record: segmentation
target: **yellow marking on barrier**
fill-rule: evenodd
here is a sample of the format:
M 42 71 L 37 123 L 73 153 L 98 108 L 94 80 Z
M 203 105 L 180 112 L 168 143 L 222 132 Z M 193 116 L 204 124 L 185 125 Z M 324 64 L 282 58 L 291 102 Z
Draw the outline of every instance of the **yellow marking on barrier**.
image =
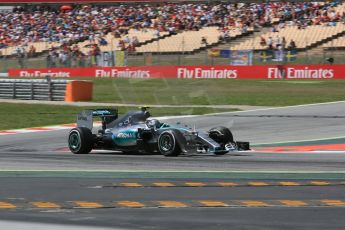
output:
M 126 187 L 143 187 L 143 185 L 139 183 L 120 183 L 121 186 Z
M 251 186 L 267 186 L 270 184 L 263 182 L 249 182 L 248 185 Z
M 225 187 L 234 187 L 239 185 L 239 184 L 232 182 L 217 182 L 218 185 Z
M 197 201 L 200 203 L 204 205 L 204 206 L 211 207 L 228 207 L 229 205 L 221 201 L 207 200 L 199 200 L 201 201 Z
M 135 208 L 141 208 L 146 206 L 142 203 L 134 201 L 120 201 L 116 203 L 118 204 L 118 205 L 126 207 Z
M 16 208 L 16 206 L 10 203 L 6 202 L 0 202 L 0 209 L 12 209 Z
M 83 208 L 101 208 L 104 206 L 96 202 L 80 201 L 72 201 L 80 207 Z
M 176 185 L 172 183 L 166 182 L 157 182 L 152 184 L 155 186 L 160 187 L 175 187 Z
M 327 205 L 332 206 L 345 206 L 345 202 L 341 200 L 321 200 L 321 202 Z
M 60 208 L 60 206 L 58 204 L 50 202 L 45 202 L 42 201 L 38 202 L 32 202 L 30 203 L 38 208 Z
M 285 186 L 299 186 L 302 184 L 295 182 L 286 181 L 283 181 L 279 182 L 280 185 Z
M 330 182 L 322 181 L 311 181 L 310 183 L 311 185 L 322 186 L 330 185 L 331 183 Z
M 173 201 L 158 201 L 161 206 L 164 207 L 170 208 L 173 207 L 188 207 L 185 203 L 181 202 Z
M 206 184 L 201 182 L 186 182 L 185 184 L 186 186 L 195 187 L 199 187 L 206 186 Z
M 307 204 L 306 202 L 298 200 L 279 200 L 279 202 L 287 206 L 306 206 Z
M 262 201 L 250 200 L 246 200 L 248 201 L 240 201 L 240 203 L 246 206 L 251 207 L 259 207 L 270 206 L 269 204 Z

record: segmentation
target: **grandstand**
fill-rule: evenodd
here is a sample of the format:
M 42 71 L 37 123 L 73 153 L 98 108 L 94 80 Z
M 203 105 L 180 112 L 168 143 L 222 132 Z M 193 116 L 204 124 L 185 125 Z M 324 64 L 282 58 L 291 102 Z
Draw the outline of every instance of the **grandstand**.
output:
M 322 47 L 327 50 L 341 49 L 345 49 L 345 39 L 344 34 L 341 34 L 341 36 L 337 37 L 333 39 L 332 39 L 324 44 L 323 45 Z M 335 7 L 335 10 L 343 13 L 343 17 L 344 19 L 345 7 L 345 3 L 342 3 Z
M 102 52 L 118 50 L 122 50 L 122 47 L 118 45 L 123 41 L 129 38 L 129 42 L 124 42 L 124 49 L 128 48 L 133 38 L 137 38 L 138 44 L 136 45 L 139 45 L 151 42 L 155 40 L 161 39 L 166 37 L 169 36 L 169 32 L 165 31 L 161 32 L 158 33 L 160 34 L 154 33 L 157 31 L 153 29 L 138 30 L 134 29 L 129 29 L 128 34 L 124 35 L 119 38 L 114 37 L 114 35 L 110 33 L 104 36 L 105 42 L 106 40 L 106 45 L 102 45 L 101 44 L 100 49 Z M 89 52 L 90 50 L 90 44 L 94 44 L 95 42 L 96 41 L 85 40 L 85 41 L 77 43 L 78 46 L 81 47 L 81 51 L 85 53 Z
M 323 45 L 323 48 L 329 50 L 345 49 L 345 37 L 343 36 L 338 38 L 337 38 L 328 42 Z
M 123 50 L 135 55 L 148 53 L 159 54 L 194 54 L 207 49 L 221 47 L 222 49 L 258 51 L 277 48 L 277 40 L 281 47 L 286 48 L 293 40 L 296 50 L 306 50 L 316 47 L 323 47 L 327 49 L 334 47 L 345 47 L 345 28 L 344 21 L 345 3 L 338 2 L 285 2 L 257 3 L 200 2 L 188 3 L 133 4 L 83 5 L 75 5 L 73 9 L 63 11 L 59 8 L 45 7 L 16 8 L 12 11 L 0 12 L 0 51 L 3 56 L 16 56 L 19 50 L 35 50 L 36 55 L 45 54 L 54 49 L 57 53 L 64 52 L 69 55 L 76 50 L 83 56 L 96 55 L 92 53 L 94 46 L 98 46 L 100 52 L 107 51 Z
M 306 18 L 295 20 L 282 22 L 278 25 L 272 27 L 272 31 L 261 34 L 252 39 L 244 41 L 241 43 L 230 46 L 230 50 L 236 50 L 249 49 L 258 51 L 276 48 L 277 44 L 273 44 L 277 39 L 281 44 L 283 39 L 287 43 L 294 41 L 296 48 L 300 50 L 304 50 L 309 49 L 337 38 L 345 34 L 345 26 L 343 21 L 344 17 L 345 7 L 344 3 L 340 4 L 335 4 L 332 6 L 324 6 Z M 283 44 L 287 49 L 287 44 Z
M 284 39 L 288 42 L 294 41 L 297 49 L 302 50 L 314 47 L 319 44 L 321 44 L 332 39 L 342 35 L 345 33 L 345 25 L 341 23 L 337 23 L 333 26 L 321 25 L 312 25 L 302 29 L 297 26 L 293 26 L 282 29 L 278 32 L 269 32 L 262 35 L 251 40 L 238 44 L 229 48 L 232 50 L 244 50 L 248 49 L 255 50 L 264 50 L 269 49 L 269 45 L 265 44 L 261 44 L 261 40 L 264 39 L 267 41 L 271 39 L 273 43 L 276 38 L 280 39 Z
M 136 31 L 130 29 L 137 29 L 138 33 L 136 36 L 142 44 L 152 39 L 151 33 L 141 33 L 141 29 L 156 29 L 163 33 L 172 29 L 177 32 L 187 32 L 180 37 L 185 37 L 189 42 L 189 37 L 195 35 L 195 40 L 200 40 L 200 37 L 209 37 L 210 44 L 216 44 L 216 38 L 220 36 L 219 32 L 214 32 L 213 27 L 217 27 L 221 29 L 230 27 L 230 37 L 234 37 L 237 34 L 243 34 L 239 30 L 246 27 L 251 28 L 274 23 L 280 20 L 281 17 L 286 17 L 278 13 L 277 8 L 286 6 L 296 7 L 300 4 L 290 4 L 272 3 L 271 5 L 261 4 L 204 3 L 186 4 L 166 3 L 158 6 L 150 5 L 128 5 L 127 7 L 122 5 L 100 6 L 93 7 L 87 6 L 78 6 L 70 11 L 61 11 L 49 8 L 29 9 L 16 9 L 11 13 L 1 13 L 0 22 L 6 28 L 0 28 L 0 31 L 3 38 L 2 42 L 9 46 L 25 46 L 27 42 L 33 42 L 37 50 L 42 50 L 42 47 L 50 48 L 53 42 L 63 43 L 76 42 L 87 39 L 92 36 L 99 35 L 108 41 L 109 47 L 104 47 L 105 51 L 117 45 L 115 43 L 127 36 L 123 31 Z M 197 33 L 188 33 L 191 31 L 199 30 L 207 32 L 201 36 Z M 118 31 L 119 35 L 116 39 L 108 35 Z M 168 45 L 170 40 L 176 42 L 173 37 L 165 41 Z M 175 52 L 182 51 L 182 45 L 179 46 Z M 152 50 L 149 45 L 142 50 Z M 11 54 L 10 50 L 5 50 L 4 54 Z M 46 42 L 44 46 L 35 42 Z M 191 49 L 186 46 L 186 50 Z M 176 41 L 182 41 L 182 39 Z
M 184 31 L 176 35 L 164 38 L 145 45 L 137 48 L 137 52 L 140 53 L 150 52 L 151 53 L 187 53 L 191 52 L 219 44 L 221 42 L 220 40 L 221 32 L 218 27 L 204 27 L 197 31 Z M 232 29 L 234 30 L 229 30 L 229 38 L 232 39 L 245 34 L 249 33 L 253 30 L 249 28 L 249 31 L 243 32 L 237 28 Z

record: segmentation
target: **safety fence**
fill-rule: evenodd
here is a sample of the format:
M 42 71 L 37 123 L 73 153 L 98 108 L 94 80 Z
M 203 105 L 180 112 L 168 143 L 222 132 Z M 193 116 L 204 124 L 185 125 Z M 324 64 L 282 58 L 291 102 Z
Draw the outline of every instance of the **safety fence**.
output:
M 0 79 L 0 98 L 3 99 L 35 100 L 62 101 L 72 101 L 87 100 L 91 100 L 92 96 L 92 83 L 83 81 L 52 80 L 48 77 L 46 80 L 11 79 Z
M 185 53 L 173 54 L 153 54 L 147 53 L 143 55 L 134 53 L 126 55 L 122 65 L 114 63 L 116 67 L 125 66 L 131 67 L 140 66 L 163 66 L 172 65 L 176 66 L 185 65 L 191 66 L 198 65 L 208 65 L 212 66 L 229 65 L 234 65 L 235 60 L 231 58 L 218 57 L 210 56 L 208 50 L 192 54 Z M 252 65 L 268 65 L 287 64 L 291 65 L 296 64 L 303 64 L 307 65 L 312 64 L 330 64 L 332 59 L 332 64 L 345 64 L 345 59 L 344 50 L 339 49 L 337 50 L 331 50 L 309 51 L 299 52 L 296 54 L 286 55 L 286 57 L 282 59 L 272 59 L 268 53 L 258 52 L 254 52 L 251 61 Z M 54 63 L 48 61 L 45 54 L 42 55 L 35 57 L 29 57 L 19 58 L 15 56 L 0 56 L 0 72 L 6 72 L 12 68 L 19 68 L 23 69 L 30 68 L 78 68 L 103 67 L 102 63 L 94 64 L 89 57 L 86 56 L 79 60 L 69 59 L 65 62 L 60 62 L 57 57 Z M 103 65 L 106 66 L 113 66 L 111 65 Z
M 59 101 L 63 101 L 65 97 L 66 86 L 67 82 L 66 80 L 51 80 L 53 81 L 45 80 L 16 80 L 6 79 L 4 80 L 0 80 L 0 98 L 5 99 L 13 99 L 36 100 L 42 100 Z

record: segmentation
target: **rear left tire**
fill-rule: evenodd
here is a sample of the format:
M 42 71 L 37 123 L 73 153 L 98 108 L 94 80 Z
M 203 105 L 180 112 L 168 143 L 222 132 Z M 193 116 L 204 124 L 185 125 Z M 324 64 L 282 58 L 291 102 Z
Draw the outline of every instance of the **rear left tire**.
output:
M 68 146 L 71 152 L 75 154 L 87 154 L 91 152 L 94 143 L 93 142 L 93 137 L 92 132 L 88 128 L 82 127 L 76 127 L 78 128 L 73 128 L 70 132 L 68 138 Z

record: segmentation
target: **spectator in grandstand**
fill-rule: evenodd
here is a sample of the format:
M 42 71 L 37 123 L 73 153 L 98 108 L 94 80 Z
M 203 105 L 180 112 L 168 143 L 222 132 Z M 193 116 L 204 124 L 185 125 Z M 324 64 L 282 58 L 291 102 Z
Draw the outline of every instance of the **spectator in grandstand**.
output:
M 0 49 L 5 48 L 7 48 L 9 46 L 3 42 L 0 42 Z
M 129 36 L 126 36 L 123 40 L 123 42 L 127 45 L 131 43 L 131 38 L 130 40 Z
M 285 22 L 280 22 L 278 25 L 278 31 L 285 28 L 286 25 Z
M 160 33 L 159 29 L 155 29 L 154 34 L 154 36 L 158 38 L 159 36 L 160 38 Z
M 32 45 L 30 45 L 28 53 L 28 57 L 35 57 L 36 53 L 36 48 Z
M 87 66 L 86 60 L 87 60 L 86 56 L 87 57 L 84 53 L 80 52 L 78 52 L 78 65 L 79 67 L 83 67 Z
M 277 26 L 273 26 L 271 31 L 274 32 L 279 32 L 277 28 L 275 27 Z
M 79 58 L 79 53 L 78 51 L 74 51 L 73 53 L 73 51 L 69 53 L 70 60 L 71 64 L 70 63 L 71 67 L 76 67 L 78 66 Z
M 106 38 L 103 37 L 99 38 L 99 42 L 100 46 L 105 46 L 109 43 L 104 39 Z
M 260 38 L 260 45 L 264 47 L 268 46 L 267 45 L 266 40 L 262 35 Z
M 91 51 L 91 57 L 92 55 L 91 64 L 93 66 L 99 66 L 101 55 L 101 51 L 98 45 L 96 44 L 94 44 Z
M 92 66 L 92 51 L 90 50 L 85 56 L 84 58 L 85 62 L 85 66 Z
M 241 28 L 241 33 L 247 33 L 249 28 L 247 25 L 245 25 L 239 28 Z
M 270 37 L 267 39 L 267 43 L 268 49 L 273 49 L 273 41 L 272 37 Z
M 129 44 L 126 50 L 129 52 L 135 52 L 136 50 L 135 46 L 131 43 L 132 44 Z
M 68 65 L 68 52 L 63 50 L 61 50 L 58 55 L 59 62 L 60 66 L 65 67 L 69 66 Z
M 139 45 L 139 41 L 137 36 L 133 36 L 132 41 L 132 43 L 131 44 L 135 47 Z
M 120 39 L 118 42 L 117 47 L 119 49 L 123 51 L 125 50 L 126 46 L 124 41 Z
M 207 46 L 208 45 L 207 38 L 206 37 L 202 37 L 201 42 L 201 44 Z
M 282 39 L 281 46 L 282 44 L 282 49 L 285 49 L 286 47 L 286 39 L 284 36 Z
M 282 44 L 281 39 L 279 35 L 276 35 L 275 42 L 275 48 L 278 49 L 282 46 Z
M 226 29 L 222 29 L 220 32 L 219 39 L 220 41 L 229 42 L 230 42 L 230 38 L 229 31 Z
M 169 34 L 171 35 L 175 35 L 176 33 L 176 28 L 174 26 L 170 26 L 168 29 Z
M 225 39 L 225 32 L 222 30 L 221 30 L 219 35 L 219 39 L 218 37 L 219 41 L 224 41 Z
M 229 43 L 231 39 L 230 35 L 228 30 L 226 30 L 224 36 L 224 38 L 225 42 Z
M 50 48 L 46 59 L 47 59 L 47 68 L 49 68 L 56 67 L 56 60 L 57 54 L 54 49 Z
M 17 47 L 16 51 L 16 55 L 18 62 L 18 64 L 20 68 L 24 68 L 25 66 L 24 60 L 26 53 L 25 49 L 23 48 L 25 47 Z
M 287 48 L 288 50 L 292 50 L 296 49 L 296 45 L 294 40 L 292 38 Z

